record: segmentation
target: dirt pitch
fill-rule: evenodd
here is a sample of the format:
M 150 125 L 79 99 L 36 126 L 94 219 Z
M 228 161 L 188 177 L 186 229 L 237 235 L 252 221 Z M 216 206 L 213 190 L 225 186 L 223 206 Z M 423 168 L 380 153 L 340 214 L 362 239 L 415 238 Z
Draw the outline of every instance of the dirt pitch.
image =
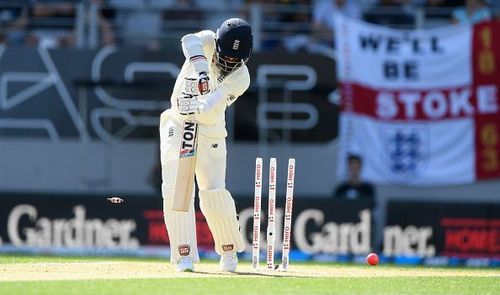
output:
M 272 271 L 254 271 L 249 265 L 241 264 L 237 273 L 231 274 L 218 271 L 218 265 L 213 263 L 204 263 L 197 265 L 195 273 L 177 273 L 172 266 L 165 262 L 123 261 L 109 261 L 67 262 L 21 263 L 14 263 L 0 264 L 0 281 L 24 281 L 47 280 L 118 279 L 167 278 L 194 277 L 260 277 L 264 276 L 271 277 L 313 277 L 317 278 L 334 277 L 447 277 L 451 276 L 460 277 L 500 277 L 500 270 L 492 269 L 452 269 L 442 268 L 436 269 L 417 267 L 390 267 L 380 266 L 372 267 L 368 266 L 320 265 L 311 265 L 307 264 L 291 265 L 289 272 Z

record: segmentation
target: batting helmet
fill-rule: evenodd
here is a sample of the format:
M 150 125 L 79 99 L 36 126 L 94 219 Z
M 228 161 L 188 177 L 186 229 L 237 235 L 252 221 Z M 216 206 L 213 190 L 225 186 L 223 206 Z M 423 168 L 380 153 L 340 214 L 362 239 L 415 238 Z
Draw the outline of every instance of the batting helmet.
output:
M 232 18 L 223 22 L 219 29 L 217 30 L 216 39 L 216 57 L 218 65 L 224 76 L 238 68 L 247 62 L 252 51 L 253 41 L 253 36 L 250 25 L 245 21 L 239 18 Z

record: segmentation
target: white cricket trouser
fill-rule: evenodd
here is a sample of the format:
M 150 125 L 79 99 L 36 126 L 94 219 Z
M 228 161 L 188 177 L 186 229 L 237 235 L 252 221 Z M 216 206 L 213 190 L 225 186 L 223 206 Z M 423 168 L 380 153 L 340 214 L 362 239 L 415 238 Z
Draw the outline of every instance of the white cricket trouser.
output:
M 214 196 L 216 198 L 202 197 L 210 201 L 201 202 L 202 210 L 214 237 L 216 250 L 221 255 L 223 248 L 228 244 L 234 245 L 234 250 L 243 251 L 243 245 L 242 237 L 239 232 L 234 203 L 229 193 L 225 189 L 226 157 L 226 145 L 225 138 L 208 138 L 198 131 L 198 142 L 196 166 L 196 180 L 201 196 Z M 169 236 L 171 251 L 171 262 L 175 264 L 181 256 L 190 256 L 194 262 L 199 262 L 199 258 L 196 240 L 195 215 L 194 208 L 194 192 L 192 198 L 192 202 L 188 212 L 178 212 L 171 209 L 172 205 L 181 134 L 181 119 L 170 110 L 166 110 L 161 116 L 160 131 L 160 141 L 162 172 L 162 189 L 164 217 Z M 216 228 L 220 223 L 220 219 L 224 224 L 222 229 Z M 214 206 L 221 209 L 214 211 Z M 203 212 L 203 207 L 210 208 Z M 220 202 L 219 196 L 222 198 Z

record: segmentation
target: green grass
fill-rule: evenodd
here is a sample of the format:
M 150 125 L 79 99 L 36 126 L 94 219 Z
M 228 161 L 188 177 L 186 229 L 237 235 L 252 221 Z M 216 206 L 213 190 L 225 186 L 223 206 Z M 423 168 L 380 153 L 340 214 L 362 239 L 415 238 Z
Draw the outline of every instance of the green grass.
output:
M 157 263 L 166 262 L 158 259 L 114 258 L 101 258 L 97 257 L 83 258 L 64 257 L 0 256 L 0 295 L 17 294 L 144 294 L 150 295 L 155 294 L 194 294 L 198 295 L 211 294 L 241 295 L 248 294 L 371 294 L 488 294 L 499 294 L 500 286 L 500 269 L 459 269 L 455 270 L 449 268 L 431 269 L 436 275 L 418 276 L 419 271 L 428 272 L 430 268 L 421 267 L 413 268 L 404 268 L 386 265 L 379 268 L 370 268 L 363 266 L 330 265 L 332 277 L 309 277 L 305 278 L 291 277 L 276 277 L 264 275 L 235 275 L 230 277 L 214 275 L 191 277 L 168 277 L 168 270 L 166 278 L 134 279 L 51 280 L 37 281 L 7 281 L 3 280 L 10 274 L 4 270 L 10 265 L 18 264 L 21 268 L 30 269 L 32 263 L 51 263 L 90 262 L 111 261 L 115 262 L 124 261 L 139 261 Z M 352 271 L 357 269 L 368 272 L 394 271 L 395 275 L 387 277 L 335 276 L 343 272 Z M 401 276 L 396 275 L 403 269 L 412 271 L 411 275 L 403 271 Z M 303 268 L 315 267 L 308 264 L 302 264 Z
M 500 289 L 499 278 L 465 277 L 435 277 L 377 278 L 268 278 L 191 278 L 157 279 L 109 280 L 55 281 L 17 282 L 3 282 L 0 286 L 0 294 L 105 294 L 228 294 L 369 294 L 497 294 Z

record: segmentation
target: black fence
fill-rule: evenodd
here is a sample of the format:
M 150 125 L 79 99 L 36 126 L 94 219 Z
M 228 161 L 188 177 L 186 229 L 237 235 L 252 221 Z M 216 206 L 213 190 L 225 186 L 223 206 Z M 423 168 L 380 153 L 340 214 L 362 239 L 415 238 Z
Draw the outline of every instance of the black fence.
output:
M 362 257 L 372 251 L 380 250 L 383 260 L 397 262 L 454 264 L 477 263 L 484 265 L 498 265 L 500 261 L 500 204 L 461 204 L 394 202 L 389 203 L 387 213 L 387 223 L 384 228 L 382 249 L 374 248 L 373 220 L 369 203 L 361 201 L 335 200 L 324 198 L 297 198 L 294 203 L 293 210 L 291 259 L 309 259 L 350 260 Z M 153 249 L 163 255 L 168 256 L 168 238 L 164 223 L 161 196 L 134 196 L 124 197 L 125 203 L 112 205 L 103 195 L 52 195 L 3 193 L 0 197 L 0 252 L 63 253 L 69 252 L 79 255 L 101 253 L 112 255 L 120 254 L 147 255 Z M 246 256 L 251 252 L 253 217 L 253 198 L 236 198 L 237 208 L 246 246 Z M 214 256 L 212 237 L 202 213 L 196 208 L 198 246 L 202 255 Z M 282 241 L 284 198 L 278 198 L 276 216 L 276 249 L 280 250 Z M 264 202 L 261 229 L 261 248 L 265 249 L 266 207 Z

